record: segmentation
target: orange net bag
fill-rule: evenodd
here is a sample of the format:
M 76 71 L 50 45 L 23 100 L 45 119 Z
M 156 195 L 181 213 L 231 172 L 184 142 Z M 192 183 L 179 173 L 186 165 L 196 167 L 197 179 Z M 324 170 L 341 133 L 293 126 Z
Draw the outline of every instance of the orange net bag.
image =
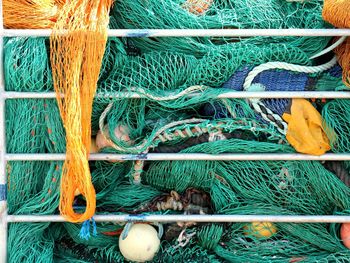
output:
M 7 28 L 33 29 L 40 28 L 54 28 L 50 39 L 51 53 L 51 64 L 55 90 L 62 120 L 66 131 L 66 146 L 67 158 L 63 168 L 61 183 L 60 212 L 69 222 L 82 222 L 91 218 L 95 212 L 96 204 L 95 191 L 91 181 L 88 159 L 91 141 L 91 118 L 93 98 L 96 90 L 97 82 L 107 39 L 107 29 L 109 21 L 109 13 L 113 0 L 74 0 L 70 1 L 62 0 L 3 0 L 4 22 Z M 76 193 L 82 194 L 86 200 L 86 211 L 82 214 L 76 213 L 73 208 L 73 203 Z
M 66 145 L 67 158 L 64 164 L 61 185 L 60 212 L 71 222 L 82 222 L 91 218 L 95 212 L 96 205 L 95 192 L 91 179 L 88 161 L 88 155 L 90 151 L 91 137 L 91 118 L 93 98 L 96 90 L 98 78 L 107 39 L 107 28 L 109 21 L 109 11 L 113 0 L 74 0 L 66 3 L 61 10 L 50 39 L 51 53 L 51 63 L 55 89 L 59 107 L 66 133 L 67 147 Z M 86 211 L 82 214 L 76 213 L 73 208 L 73 203 L 76 190 L 86 198 Z
M 325 0 L 323 10 L 323 18 L 328 22 L 339 28 L 350 28 L 350 0 Z M 345 42 L 337 48 L 336 47 L 335 52 L 338 58 L 339 63 L 343 69 L 343 80 L 346 85 L 350 87 L 350 40 L 348 37 Z
M 33 29 L 52 28 L 57 20 L 57 16 L 65 1 L 66 0 L 3 0 L 3 6 L 4 24 L 6 28 L 29 29 Z

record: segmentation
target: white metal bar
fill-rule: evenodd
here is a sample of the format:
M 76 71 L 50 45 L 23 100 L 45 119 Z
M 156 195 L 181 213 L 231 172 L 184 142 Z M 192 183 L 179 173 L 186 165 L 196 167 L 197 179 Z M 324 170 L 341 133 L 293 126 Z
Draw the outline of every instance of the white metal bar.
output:
M 4 193 L 1 199 L 6 199 L 4 200 L 0 200 L 0 263 L 7 263 L 7 238 L 8 232 L 7 209 L 7 197 L 6 195 L 7 185 L 6 164 L 7 162 L 5 157 L 6 153 L 6 129 L 5 125 L 6 121 L 5 116 L 5 99 L 4 95 L 5 91 L 5 86 L 3 64 L 3 52 L 4 54 L 3 45 L 3 16 L 2 1 L 0 0 L 0 63 L 0 184 L 2 189 Z
M 332 216 L 298 215 L 147 215 L 143 214 L 139 215 L 130 215 L 127 214 L 123 215 L 95 215 L 94 220 L 98 222 L 223 222 L 253 222 L 257 221 L 264 222 L 299 223 L 350 223 L 350 216 L 330 215 Z M 63 216 L 56 215 L 8 215 L 8 222 L 12 223 L 33 222 L 66 222 Z
M 223 92 L 217 96 L 218 99 L 229 98 L 259 98 L 263 99 L 272 98 L 321 98 L 348 99 L 350 99 L 350 90 L 348 91 L 308 91 L 302 92 L 296 91 L 292 92 L 280 91 L 271 91 L 257 92 L 253 91 L 249 92 Z M 53 92 L 6 92 L 4 95 L 6 99 L 52 99 L 56 98 L 56 94 Z M 133 92 L 115 92 L 113 93 L 99 93 L 94 97 L 103 98 L 145 98 L 145 95 Z M 193 93 L 188 95 L 188 97 L 193 97 L 202 95 L 199 93 Z
M 5 96 L 6 99 L 55 99 L 56 97 L 56 96 L 55 92 L 13 92 L 9 91 L 11 92 L 5 92 L 4 96 Z
M 91 154 L 88 160 L 99 161 L 104 161 L 120 160 L 124 161 L 133 160 L 162 161 L 173 161 L 175 160 L 180 161 L 189 160 L 228 161 L 242 161 L 267 160 L 271 161 L 288 160 L 296 160 L 301 161 L 305 160 L 326 161 L 333 161 L 337 160 L 350 161 L 350 153 L 338 154 L 330 153 L 319 156 L 310 155 L 295 153 L 259 153 L 243 154 L 239 153 L 235 154 L 218 154 L 216 155 L 200 153 L 160 153 L 138 154 L 115 154 L 99 153 L 97 154 Z M 66 154 L 6 154 L 6 161 L 64 161 L 66 158 Z
M 108 31 L 108 36 L 113 37 L 244 37 L 267 36 L 308 36 L 312 37 L 329 36 L 329 37 L 336 36 L 350 36 L 350 29 L 112 29 Z M 5 29 L 2 34 L 6 37 L 47 37 L 51 35 L 51 30 L 47 29 Z M 67 33 L 63 31 L 62 34 Z

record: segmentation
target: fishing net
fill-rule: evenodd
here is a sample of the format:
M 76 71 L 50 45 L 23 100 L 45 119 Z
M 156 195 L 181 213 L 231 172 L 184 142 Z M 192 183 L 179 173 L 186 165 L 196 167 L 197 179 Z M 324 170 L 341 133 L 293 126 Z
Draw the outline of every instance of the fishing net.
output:
M 270 61 L 277 61 L 305 66 L 316 66 L 330 61 L 331 55 L 313 60 L 309 58 L 324 49 L 330 42 L 329 38 L 287 37 L 217 38 L 108 38 L 97 85 L 97 93 L 131 91 L 144 97 L 123 99 L 97 95 L 94 100 L 91 115 L 91 133 L 98 152 L 132 154 L 145 159 L 136 161 L 89 161 L 92 183 L 96 193 L 96 214 L 183 214 L 350 215 L 350 164 L 346 162 L 289 161 L 146 161 L 147 153 L 204 153 L 213 154 L 236 153 L 296 153 L 295 149 L 275 125 L 265 119 L 253 108 L 250 100 L 217 98 L 222 92 L 243 90 L 247 75 L 257 66 Z M 152 262 L 348 262 L 350 254 L 341 239 L 341 224 L 247 223 L 175 223 L 164 224 L 160 249 Z M 115 2 L 110 17 L 110 28 L 323 28 L 328 26 L 322 19 L 322 1 L 291 2 L 278 0 L 252 1 L 153 1 L 128 0 Z M 123 223 L 97 223 L 92 220 L 91 224 L 55 223 L 13 223 L 9 225 L 8 262 L 124 262 L 118 243 L 119 237 L 127 226 Z M 66 133 L 56 101 L 51 99 L 11 99 L 6 102 L 6 114 L 7 152 L 12 153 L 66 153 Z M 36 214 L 47 215 L 59 213 L 63 161 L 10 161 L 7 167 L 9 213 L 17 215 Z M 7 91 L 39 92 L 54 91 L 50 42 L 47 38 L 18 38 L 6 38 L 4 45 L 4 70 Z M 270 69 L 260 73 L 253 80 L 253 84 L 263 86 L 269 91 L 326 91 L 345 90 L 340 66 L 334 65 L 326 70 L 314 73 L 296 72 L 285 69 Z M 322 114 L 324 130 L 329 140 L 332 153 L 349 153 L 349 100 L 309 100 L 312 107 Z M 260 101 L 279 116 L 286 112 L 291 100 L 264 99 Z M 71 208 L 77 213 L 85 213 L 87 202 L 83 195 L 75 191 Z M 39 29 L 46 25 L 39 22 Z

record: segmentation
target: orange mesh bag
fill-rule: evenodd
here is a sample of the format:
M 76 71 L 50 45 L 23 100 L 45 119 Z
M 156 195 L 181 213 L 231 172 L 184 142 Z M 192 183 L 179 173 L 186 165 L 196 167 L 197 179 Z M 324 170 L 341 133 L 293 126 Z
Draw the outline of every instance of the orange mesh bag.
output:
M 3 6 L 4 24 L 6 28 L 29 29 L 33 29 L 52 28 L 57 19 L 58 14 L 65 1 L 66 0 L 3 0 Z
M 339 28 L 350 28 L 350 0 L 325 0 L 323 10 L 323 18 L 328 22 Z M 343 69 L 343 80 L 346 85 L 350 87 L 350 39 L 348 38 L 342 45 L 335 49 L 335 52 L 338 58 L 339 63 Z
M 92 184 L 88 161 L 88 154 L 90 150 L 91 138 L 91 121 L 92 105 L 107 39 L 107 28 L 109 20 L 109 11 L 113 0 L 74 0 L 66 3 L 62 8 L 50 39 L 51 51 L 51 63 L 55 89 L 59 107 L 66 133 L 67 144 L 66 148 L 67 156 L 63 169 L 61 184 L 60 213 L 70 222 L 82 222 L 91 218 L 95 212 L 96 204 L 94 188 Z M 73 208 L 73 203 L 76 191 L 80 193 L 86 198 L 86 211 L 82 214 L 76 213 Z

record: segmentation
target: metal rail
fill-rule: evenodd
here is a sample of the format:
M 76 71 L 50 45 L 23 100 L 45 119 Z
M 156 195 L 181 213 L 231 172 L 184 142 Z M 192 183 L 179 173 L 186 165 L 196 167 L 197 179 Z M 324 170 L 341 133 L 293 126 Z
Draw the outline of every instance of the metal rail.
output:
M 108 31 L 108 37 L 247 37 L 264 36 L 268 37 L 275 36 L 300 36 L 319 37 L 326 36 L 330 37 L 335 36 L 350 36 L 350 29 L 112 29 Z M 52 31 L 48 29 L 4 29 L 1 33 L 2 36 L 7 37 L 49 37 Z M 67 32 L 62 31 L 62 35 Z
M 290 92 L 280 91 L 275 91 L 257 92 L 253 91 L 249 92 L 225 92 L 220 94 L 215 97 L 219 99 L 228 98 L 262 98 L 260 99 L 273 98 L 279 99 L 284 98 L 303 98 L 307 99 L 314 98 L 323 98 L 346 99 L 350 99 L 350 90 L 348 91 L 308 91 L 302 92 L 294 91 Z M 9 91 L 4 93 L 4 99 L 52 99 L 56 98 L 56 94 L 53 92 L 11 92 Z M 112 98 L 123 99 L 128 98 L 133 99 L 142 98 L 146 98 L 146 96 L 138 93 L 132 92 L 113 92 L 111 93 L 99 93 L 94 97 L 101 98 Z M 201 96 L 201 93 L 193 93 L 188 95 L 188 97 L 192 97 Z
M 292 215 L 142 215 L 130 215 L 127 214 L 123 215 L 97 215 L 93 217 L 96 222 L 174 222 L 227 222 L 253 222 L 257 221 L 264 222 L 297 223 L 350 223 L 350 216 L 330 216 Z M 8 223 L 33 222 L 65 222 L 64 217 L 57 215 L 8 215 Z
M 99 153 L 97 154 L 91 154 L 88 160 L 95 161 L 112 161 L 116 160 L 125 161 L 137 160 L 158 161 L 179 161 L 190 160 L 197 161 L 201 160 L 212 161 L 255 161 L 259 160 L 274 161 L 291 160 L 304 161 L 308 160 L 319 161 L 332 161 L 337 160 L 350 161 L 350 153 L 338 154 L 330 153 L 319 156 L 310 155 L 295 153 L 256 153 L 246 154 L 242 153 L 234 154 L 216 154 L 218 155 L 199 153 L 160 153 L 138 154 L 113 154 Z M 63 161 L 67 158 L 65 154 L 47 154 L 5 154 L 5 161 Z

